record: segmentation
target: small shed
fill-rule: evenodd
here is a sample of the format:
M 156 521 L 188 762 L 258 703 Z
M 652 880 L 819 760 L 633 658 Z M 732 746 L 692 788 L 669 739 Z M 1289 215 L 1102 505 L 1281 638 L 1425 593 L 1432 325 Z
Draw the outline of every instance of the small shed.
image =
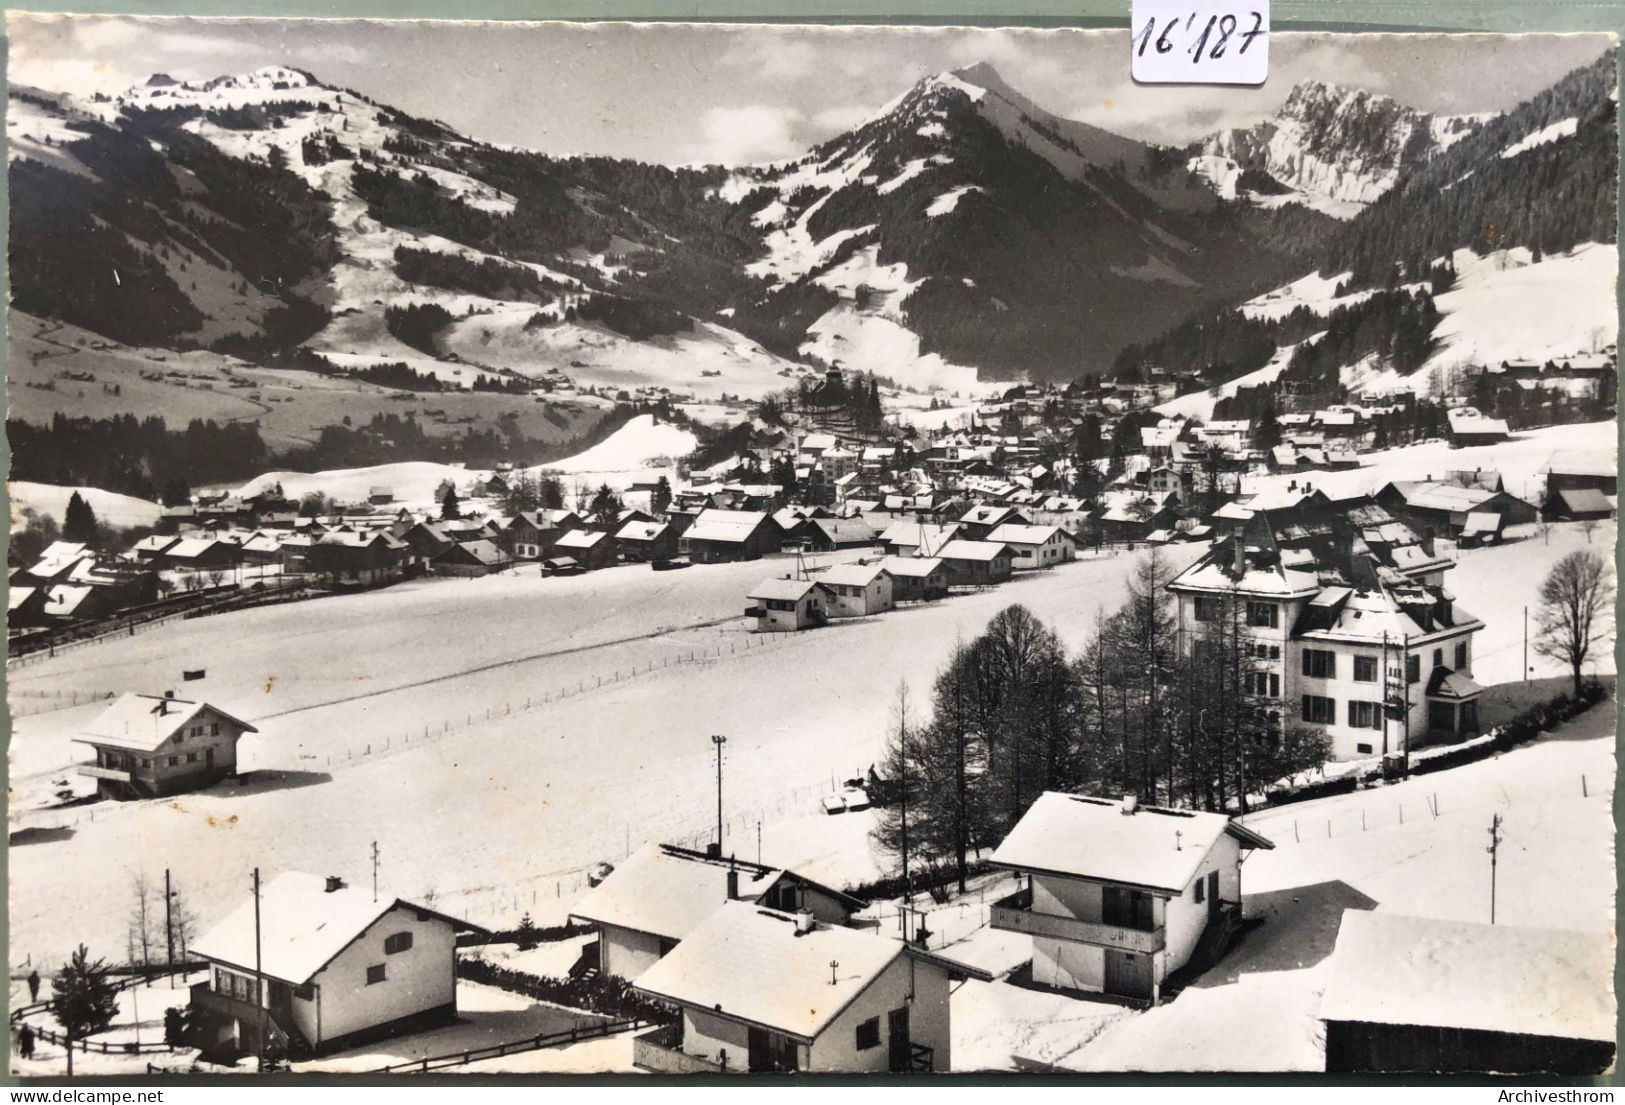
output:
M 1326 1037 L 1326 1070 L 1337 1073 L 1477 1073 L 1586 1075 L 1602 1072 L 1612 1064 L 1615 1050 L 1614 951 L 1609 934 L 1421 918 L 1349 909 L 1342 916 L 1320 1009 Z

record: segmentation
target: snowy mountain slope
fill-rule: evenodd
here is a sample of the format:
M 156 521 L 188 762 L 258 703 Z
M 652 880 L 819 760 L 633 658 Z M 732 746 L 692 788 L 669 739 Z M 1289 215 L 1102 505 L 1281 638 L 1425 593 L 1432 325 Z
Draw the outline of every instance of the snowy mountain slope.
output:
M 772 283 L 767 299 L 806 305 L 800 353 L 881 374 L 906 385 L 956 388 L 974 377 L 1063 376 L 1102 366 L 1137 333 L 1208 295 L 1259 287 L 1261 274 L 1284 273 L 1285 258 L 1246 225 L 1224 215 L 1224 204 L 1201 184 L 1177 173 L 1156 148 L 1046 112 L 1006 84 L 990 66 L 980 65 L 925 78 L 875 117 L 796 160 L 738 170 L 717 188 L 717 197 L 736 204 L 763 233 L 764 253 L 746 268 Z
M 1217 132 L 1194 146 L 1188 167 L 1209 182 L 1218 194 L 1230 200 L 1243 195 L 1264 206 L 1298 203 L 1340 219 L 1351 218 L 1393 186 L 1402 171 L 1424 161 L 1472 132 L 1487 116 L 1434 116 L 1410 109 L 1385 96 L 1309 80 L 1294 87 L 1277 114 L 1250 127 Z

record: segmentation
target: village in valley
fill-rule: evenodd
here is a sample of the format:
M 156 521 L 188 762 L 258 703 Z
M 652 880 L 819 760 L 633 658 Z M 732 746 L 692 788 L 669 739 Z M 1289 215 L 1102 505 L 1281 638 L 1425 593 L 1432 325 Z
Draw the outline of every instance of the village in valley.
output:
M 399 349 L 399 315 L 366 339 L 363 287 L 292 355 L 233 345 L 160 354 L 158 341 L 24 317 L 29 363 L 180 390 L 354 387 L 405 417 L 296 436 L 370 463 L 276 467 L 190 477 L 128 444 L 112 415 L 100 484 L 66 456 L 66 416 L 11 424 L 14 448 L 50 454 L 13 481 L 8 635 L 10 1068 L 17 1077 L 308 1074 L 1202 1072 L 1599 1074 L 1615 1064 L 1614 895 L 1617 248 L 1608 240 L 1442 248 L 1424 270 L 1361 290 L 1356 272 L 1318 269 L 1240 298 L 1222 324 L 1150 332 L 1111 362 L 979 378 L 912 342 L 901 360 L 877 360 L 909 322 L 907 268 L 793 207 L 857 156 L 834 140 L 803 161 L 756 168 L 768 280 L 816 279 L 820 319 L 794 358 L 714 328 L 746 324 L 732 306 L 660 351 L 683 375 L 629 360 L 625 314 L 592 314 L 592 280 L 630 296 L 630 244 L 536 272 L 562 298 L 540 311 L 508 285 L 360 384 L 344 340 Z M 166 79 L 94 110 L 150 127 L 212 181 L 200 133 L 266 172 L 288 164 L 235 150 L 264 120 L 184 113 L 187 99 L 240 85 Z M 504 422 L 507 445 L 451 435 L 407 456 L 394 438 L 486 401 L 559 410 L 545 443 Z M 526 207 L 467 184 L 436 151 L 446 127 L 381 109 L 379 149 L 437 166 L 439 187 L 486 216 Z M 1427 297 L 1432 345 L 1404 364 L 1405 323 L 1320 374 L 1313 353 Z M 1003 96 L 1040 135 L 1036 112 L 981 66 L 924 80 L 900 108 Z M 52 164 L 73 147 L 32 134 L 61 103 L 13 100 L 13 156 Z M 587 332 L 564 367 L 495 360 L 517 333 Z M 406 232 L 346 192 L 333 201 L 349 243 Z M 344 159 L 317 130 L 289 139 L 314 187 Z M 256 107 L 315 82 L 297 69 L 240 77 Z M 1576 140 L 1574 127 L 1519 147 L 1493 136 L 1498 163 Z M 1239 347 L 1263 367 L 1225 374 Z M 199 124 L 176 140 L 163 113 Z

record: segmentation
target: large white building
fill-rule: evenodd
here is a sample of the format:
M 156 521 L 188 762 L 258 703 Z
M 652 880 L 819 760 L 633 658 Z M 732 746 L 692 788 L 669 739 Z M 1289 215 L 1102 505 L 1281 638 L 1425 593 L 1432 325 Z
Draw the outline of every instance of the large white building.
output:
M 1198 648 L 1205 635 L 1239 617 L 1249 654 L 1248 690 L 1257 698 L 1276 705 L 1283 725 L 1301 724 L 1323 730 L 1330 741 L 1333 760 L 1404 752 L 1426 738 L 1443 739 L 1478 732 L 1477 701 L 1481 689 L 1472 679 L 1472 637 L 1484 624 L 1456 604 L 1440 582 L 1453 561 L 1369 499 L 1334 503 L 1316 495 L 1281 511 L 1261 511 L 1168 585 L 1178 601 L 1178 627 L 1183 650 Z

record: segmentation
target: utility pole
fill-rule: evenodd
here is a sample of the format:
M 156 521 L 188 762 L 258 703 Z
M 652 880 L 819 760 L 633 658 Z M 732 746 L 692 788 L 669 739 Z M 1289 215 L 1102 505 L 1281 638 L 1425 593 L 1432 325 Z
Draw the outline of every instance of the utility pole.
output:
M 379 851 L 376 840 L 371 843 L 372 875 L 372 880 L 373 902 L 376 903 L 378 899 L 378 885 Z
M 265 1021 L 265 1008 L 264 977 L 262 969 L 262 950 L 260 896 L 261 885 L 259 867 L 253 870 L 254 922 L 255 926 L 255 988 L 254 997 L 257 1011 L 258 1029 L 256 1046 L 257 1068 L 263 1071 L 266 1026 Z
M 172 921 L 171 904 L 172 893 L 171 886 L 171 869 L 165 868 L 165 904 L 166 926 L 167 962 L 170 989 L 174 989 L 174 937 Z
M 1497 813 L 1492 816 L 1492 824 L 1489 830 L 1491 844 L 1486 849 L 1491 858 L 1490 887 L 1490 924 L 1495 924 L 1496 908 L 1496 882 L 1497 854 L 1501 838 L 1499 834 L 1499 827 L 1501 823 L 1501 816 Z
M 1523 657 L 1521 681 L 1527 682 L 1529 673 L 1528 656 L 1528 609 L 1526 604 L 1523 608 Z
M 721 855 L 723 843 L 722 780 L 722 773 L 724 746 L 727 739 L 724 735 L 713 735 L 711 739 L 715 748 L 716 762 L 717 816 L 717 829 L 716 833 L 717 855 Z

